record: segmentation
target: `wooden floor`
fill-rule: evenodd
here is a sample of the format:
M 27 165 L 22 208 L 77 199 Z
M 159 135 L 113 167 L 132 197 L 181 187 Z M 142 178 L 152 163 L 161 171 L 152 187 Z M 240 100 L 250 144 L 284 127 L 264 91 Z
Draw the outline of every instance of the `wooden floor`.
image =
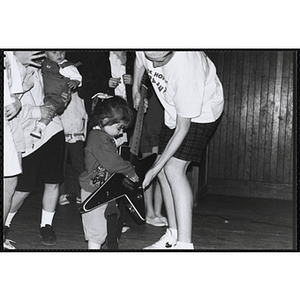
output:
M 293 203 L 290 201 L 258 199 L 209 195 L 194 208 L 193 225 L 193 241 L 196 250 L 205 251 L 223 251 L 248 250 L 252 251 L 275 250 L 293 250 Z M 41 191 L 29 196 L 13 221 L 9 235 L 10 239 L 16 242 L 15 246 L 19 251 L 26 250 L 38 251 L 43 250 L 76 250 L 83 251 L 87 249 L 87 244 L 84 239 L 80 215 L 78 211 L 78 206 L 75 201 L 65 206 L 58 206 L 53 225 L 55 231 L 57 235 L 57 244 L 52 247 L 46 247 L 40 243 L 39 232 L 39 226 L 41 210 Z M 132 228 L 121 236 L 119 251 L 127 251 L 140 250 L 158 240 L 164 232 L 166 228 L 159 228 L 144 224 L 136 225 L 127 213 L 125 222 Z

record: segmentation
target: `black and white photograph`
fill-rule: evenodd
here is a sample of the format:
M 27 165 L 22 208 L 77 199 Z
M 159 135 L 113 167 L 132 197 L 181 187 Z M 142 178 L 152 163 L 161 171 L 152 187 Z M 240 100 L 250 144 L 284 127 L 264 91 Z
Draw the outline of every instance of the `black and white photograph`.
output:
M 294 100 L 296 51 L 264 50 L 180 50 L 172 49 L 144 51 L 104 50 L 44 50 L 4 51 L 4 152 L 3 159 L 4 181 L 3 250 L 73 250 L 136 251 L 275 250 L 296 250 L 294 178 L 295 173 L 294 150 Z
M 284 299 L 297 297 L 299 261 L 298 199 L 297 186 L 299 55 L 297 11 L 291 0 L 281 4 L 258 1 L 242 4 L 234 1 L 205 3 L 179 2 L 110 2 L 58 3 L 54 0 L 43 4 L 32 1 L 4 3 L 2 7 L 0 52 L 1 56 L 2 137 L 2 236 L 0 254 L 2 297 L 13 299 L 70 299 L 102 297 L 129 299 L 177 298 L 232 299 Z

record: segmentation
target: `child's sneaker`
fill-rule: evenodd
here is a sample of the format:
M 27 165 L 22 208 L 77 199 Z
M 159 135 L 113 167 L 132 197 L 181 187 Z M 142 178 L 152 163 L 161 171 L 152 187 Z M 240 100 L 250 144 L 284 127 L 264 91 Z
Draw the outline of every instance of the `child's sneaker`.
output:
M 35 126 L 33 130 L 30 134 L 32 136 L 36 138 L 41 139 L 42 135 L 42 129 L 40 127 L 36 126 Z
M 161 239 L 152 245 L 144 248 L 142 249 L 146 250 L 150 250 L 154 249 L 159 250 L 165 250 L 174 249 L 175 245 L 176 245 L 177 239 L 173 236 L 172 235 L 171 231 L 169 228 L 165 231 L 167 232 L 160 238 Z
M 124 233 L 125 233 L 130 230 L 130 227 L 128 225 L 124 224 L 123 225 L 121 232 Z
M 64 194 L 60 196 L 59 200 L 59 204 L 63 206 L 64 205 L 70 204 L 70 202 L 68 198 L 70 195 L 68 194 Z

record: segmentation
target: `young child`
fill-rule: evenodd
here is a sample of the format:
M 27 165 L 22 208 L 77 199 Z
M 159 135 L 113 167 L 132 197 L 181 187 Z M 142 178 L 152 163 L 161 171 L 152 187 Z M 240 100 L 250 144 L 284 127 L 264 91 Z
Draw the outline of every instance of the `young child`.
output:
M 65 139 L 65 147 L 64 172 L 66 169 L 68 154 L 71 160 L 71 164 L 73 168 L 73 172 L 75 184 L 76 194 L 76 203 L 81 204 L 81 191 L 78 180 L 79 175 L 84 171 L 84 144 L 87 134 L 87 129 L 88 117 L 87 113 L 85 109 L 84 100 L 79 97 L 76 90 L 72 95 L 71 100 L 69 104 L 63 113 L 60 117 L 64 129 Z M 61 195 L 59 199 L 59 205 L 65 205 L 70 203 L 69 199 L 70 199 L 73 194 L 72 192 L 72 187 L 66 180 L 60 187 Z
M 68 102 L 64 102 L 61 98 L 62 92 L 69 93 L 76 88 L 81 85 L 82 78 L 76 67 L 71 63 L 65 59 L 65 51 L 45 51 L 46 59 L 42 63 L 42 69 L 44 88 L 45 97 L 44 102 L 47 107 L 53 112 L 53 117 L 56 115 L 61 115 L 68 104 Z M 35 127 L 31 133 L 31 136 L 41 139 L 44 130 L 51 120 L 41 118 L 37 123 Z
M 132 121 L 133 115 L 132 111 L 125 100 L 118 96 L 113 96 L 112 98 L 101 100 L 98 102 L 90 119 L 92 130 L 90 131 L 85 149 L 85 171 L 79 177 L 79 181 L 81 188 L 81 197 L 82 202 L 103 183 L 110 174 L 115 173 L 122 173 L 136 183 L 139 179 L 130 162 L 126 161 L 118 154 L 116 144 L 115 138 L 122 135 L 123 129 L 128 127 Z M 88 241 L 88 249 L 100 249 L 107 236 L 107 224 L 105 216 L 105 212 L 107 205 L 104 205 L 88 213 L 82 215 L 83 226 L 86 240 Z

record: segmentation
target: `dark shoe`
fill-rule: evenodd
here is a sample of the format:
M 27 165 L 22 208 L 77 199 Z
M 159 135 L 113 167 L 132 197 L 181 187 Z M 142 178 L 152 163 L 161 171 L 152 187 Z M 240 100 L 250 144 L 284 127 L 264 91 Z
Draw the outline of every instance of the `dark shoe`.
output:
M 46 226 L 40 228 L 40 237 L 42 238 L 41 243 L 44 245 L 48 246 L 52 246 L 56 244 L 56 235 L 51 225 L 46 224 Z
M 69 197 L 71 196 L 68 194 L 64 194 L 60 196 L 59 199 L 59 204 L 63 206 L 64 205 L 70 204 Z

